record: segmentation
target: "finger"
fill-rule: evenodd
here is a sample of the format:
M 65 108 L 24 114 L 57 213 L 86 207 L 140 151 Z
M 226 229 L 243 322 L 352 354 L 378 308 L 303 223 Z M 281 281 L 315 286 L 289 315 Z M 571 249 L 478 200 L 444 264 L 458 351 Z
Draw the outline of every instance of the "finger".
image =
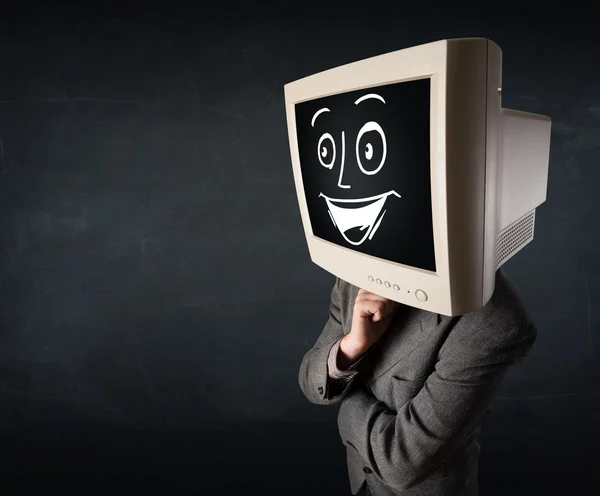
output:
M 378 295 L 370 292 L 361 288 L 357 296 L 356 300 L 356 304 L 361 305 L 368 301 L 373 302 L 380 302 L 384 307 L 383 314 L 386 315 L 393 312 L 399 304 L 393 300 Z
M 375 297 L 364 297 L 360 299 L 361 305 L 368 301 L 374 303 L 381 305 L 383 314 L 386 315 L 393 312 L 397 304 L 395 301 L 382 297 L 376 295 L 372 295 Z
M 364 301 L 380 301 L 380 302 L 384 303 L 389 300 L 388 299 L 384 297 L 378 295 L 374 293 L 366 292 L 357 296 L 357 300 Z
M 359 308 L 361 317 L 370 318 L 378 313 L 380 314 L 380 318 L 385 315 L 385 306 L 382 301 L 376 300 L 365 300 L 361 302 Z
M 358 293 L 357 296 L 366 296 L 374 294 L 365 289 L 361 288 L 360 288 Z
M 380 323 L 383 322 L 390 321 L 392 317 L 392 315 L 391 314 L 383 315 L 383 316 L 379 313 L 378 313 L 373 316 L 372 321 L 373 323 L 380 322 Z

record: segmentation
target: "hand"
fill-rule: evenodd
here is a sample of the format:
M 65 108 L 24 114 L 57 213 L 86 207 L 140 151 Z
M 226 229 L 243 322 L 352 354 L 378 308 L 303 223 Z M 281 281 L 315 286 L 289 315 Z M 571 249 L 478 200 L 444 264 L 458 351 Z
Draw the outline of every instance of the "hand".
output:
M 351 331 L 342 340 L 340 344 L 340 350 L 345 357 L 340 365 L 344 366 L 355 361 L 361 355 L 369 349 L 385 332 L 388 329 L 390 322 L 401 304 L 375 294 L 363 289 L 360 289 L 356 298 L 354 307 Z

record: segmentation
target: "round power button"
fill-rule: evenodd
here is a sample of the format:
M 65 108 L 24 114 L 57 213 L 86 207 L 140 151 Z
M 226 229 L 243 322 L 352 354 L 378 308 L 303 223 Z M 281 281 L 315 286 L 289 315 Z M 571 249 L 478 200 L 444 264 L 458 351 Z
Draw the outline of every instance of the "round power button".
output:
M 415 295 L 418 301 L 425 302 L 428 300 L 428 296 L 427 295 L 423 290 L 419 289 L 417 291 L 416 289 Z
M 396 291 L 399 291 L 400 289 L 400 287 L 396 284 L 394 284 L 393 287 Z

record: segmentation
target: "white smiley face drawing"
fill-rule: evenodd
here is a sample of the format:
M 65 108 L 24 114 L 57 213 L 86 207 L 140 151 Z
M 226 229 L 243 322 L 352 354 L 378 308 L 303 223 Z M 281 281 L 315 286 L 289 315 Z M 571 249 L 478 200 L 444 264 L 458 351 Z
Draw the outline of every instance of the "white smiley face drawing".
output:
M 391 196 L 402 197 L 394 190 L 388 191 L 371 197 L 346 199 L 329 197 L 322 193 L 318 196 L 324 198 L 333 224 L 348 243 L 355 246 L 363 244 L 367 239 L 371 240 L 377 231 L 386 212 L 384 208 L 387 198 Z M 382 169 L 385 163 L 387 152 L 387 146 L 385 134 L 380 125 L 374 121 L 369 121 L 360 130 L 357 136 L 355 148 L 357 164 L 362 173 L 368 176 L 374 176 Z M 327 169 L 333 169 L 337 153 L 334 137 L 329 133 L 324 133 L 318 141 L 317 152 L 320 164 Z M 345 164 L 345 133 L 341 132 L 341 163 L 337 187 L 344 189 L 351 189 L 350 185 L 342 184 Z M 384 99 L 379 95 L 373 93 L 362 96 L 355 101 L 355 106 L 368 99 L 376 99 L 385 104 Z M 376 144 L 382 151 L 380 159 L 374 159 L 374 139 L 380 141 Z M 315 113 L 311 122 L 312 127 L 320 113 L 331 111 L 327 108 L 322 108 Z M 370 132 L 371 138 L 365 136 Z

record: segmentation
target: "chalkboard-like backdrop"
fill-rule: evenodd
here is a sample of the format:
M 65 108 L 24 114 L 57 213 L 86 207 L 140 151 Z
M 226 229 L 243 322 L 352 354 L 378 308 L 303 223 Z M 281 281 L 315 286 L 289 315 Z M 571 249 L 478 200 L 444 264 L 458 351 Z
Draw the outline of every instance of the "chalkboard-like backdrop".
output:
M 306 249 L 291 172 L 283 98 L 283 84 L 331 67 L 432 40 L 465 36 L 493 38 L 504 50 L 503 106 L 549 115 L 554 123 L 547 201 L 538 212 L 535 241 L 506 266 L 506 272 L 521 292 L 541 333 L 529 358 L 510 373 L 485 428 L 481 469 L 482 494 L 585 494 L 598 493 L 596 458 L 600 446 L 599 309 L 600 295 L 599 218 L 600 74 L 590 47 L 599 42 L 592 12 L 574 19 L 536 10 L 536 18 L 496 3 L 470 11 L 399 5 L 394 9 L 371 2 L 359 8 L 346 1 L 329 7 L 225 4 L 185 10 L 148 2 L 141 5 L 23 4 L 2 14 L 0 54 L 0 477 L 5 495 L 27 483 L 49 481 L 48 491 L 74 485 L 111 488 L 134 484 L 138 489 L 209 494 L 348 494 L 347 473 L 335 422 L 337 410 L 308 404 L 297 386 L 298 365 L 326 321 L 332 277 L 311 263 Z

